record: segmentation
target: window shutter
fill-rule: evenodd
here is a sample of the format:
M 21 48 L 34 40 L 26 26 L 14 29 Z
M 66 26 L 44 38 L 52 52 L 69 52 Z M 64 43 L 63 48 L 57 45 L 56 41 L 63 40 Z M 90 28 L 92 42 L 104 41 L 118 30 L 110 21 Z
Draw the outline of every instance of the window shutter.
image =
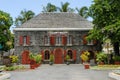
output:
M 67 54 L 66 50 L 64 50 L 64 60 L 66 60 L 66 56 Z
M 42 50 L 41 53 L 42 56 L 42 60 L 44 60 L 44 50 Z
M 83 44 L 87 44 L 87 40 L 86 39 L 87 35 L 84 35 L 83 38 Z
M 62 44 L 65 45 L 66 45 L 67 41 L 67 37 L 64 35 L 62 35 Z
M 55 45 L 55 35 L 51 35 L 50 39 L 50 43 L 51 45 Z
M 76 50 L 73 50 L 73 58 L 75 62 L 76 60 Z
M 19 39 L 19 44 L 22 45 L 23 45 L 23 36 L 20 36 Z
M 30 45 L 30 36 L 26 36 L 26 44 L 29 45 Z

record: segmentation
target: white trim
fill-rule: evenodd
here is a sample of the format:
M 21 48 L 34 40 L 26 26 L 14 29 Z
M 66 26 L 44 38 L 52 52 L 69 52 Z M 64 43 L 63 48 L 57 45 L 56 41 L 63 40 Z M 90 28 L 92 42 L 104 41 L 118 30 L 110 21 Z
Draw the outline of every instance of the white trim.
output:
M 17 31 L 47 31 L 45 30 L 50 31 L 65 31 L 63 30 L 67 31 L 70 31 L 75 30 L 73 31 L 86 30 L 90 30 L 94 28 L 15 28 L 12 30 Z

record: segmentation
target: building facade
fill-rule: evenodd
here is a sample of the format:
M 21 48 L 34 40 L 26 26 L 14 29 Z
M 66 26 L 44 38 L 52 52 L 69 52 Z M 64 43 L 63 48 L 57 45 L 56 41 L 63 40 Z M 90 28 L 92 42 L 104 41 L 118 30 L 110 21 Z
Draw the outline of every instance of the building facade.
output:
M 100 46 L 99 42 L 95 40 L 87 41 L 86 38 L 87 35 L 89 30 L 91 30 L 93 27 L 92 23 L 91 23 L 83 18 L 79 15 L 74 13 L 41 13 L 39 14 L 30 20 L 26 22 L 20 26 L 15 28 L 14 30 L 15 36 L 15 54 L 19 55 L 22 63 L 25 64 L 29 63 L 29 59 L 28 56 L 30 52 L 35 53 L 33 54 L 38 54 L 38 53 L 42 55 L 42 59 L 44 63 L 50 62 L 49 61 L 50 55 L 53 54 L 54 56 L 54 63 L 57 64 L 62 64 L 65 62 L 65 58 L 67 54 L 69 55 L 72 62 L 75 63 L 79 63 L 83 60 L 80 59 L 80 54 L 81 56 L 82 52 L 88 50 L 90 53 L 91 59 L 94 59 L 95 57 L 95 51 L 100 51 Z

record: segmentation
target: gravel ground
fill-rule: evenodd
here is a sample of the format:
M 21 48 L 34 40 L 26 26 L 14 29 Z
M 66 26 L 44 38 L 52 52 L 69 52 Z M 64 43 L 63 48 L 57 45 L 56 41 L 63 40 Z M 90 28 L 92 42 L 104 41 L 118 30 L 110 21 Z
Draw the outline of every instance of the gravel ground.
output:
M 51 66 L 48 64 L 44 64 L 42 65 L 36 69 L 34 70 L 18 71 L 14 71 L 8 72 L 12 75 L 10 80 L 115 80 L 113 79 L 108 77 L 108 73 L 112 71 L 110 70 L 96 70 L 84 69 L 83 65 L 79 64 L 72 64 L 68 65 L 64 64 L 55 64 Z

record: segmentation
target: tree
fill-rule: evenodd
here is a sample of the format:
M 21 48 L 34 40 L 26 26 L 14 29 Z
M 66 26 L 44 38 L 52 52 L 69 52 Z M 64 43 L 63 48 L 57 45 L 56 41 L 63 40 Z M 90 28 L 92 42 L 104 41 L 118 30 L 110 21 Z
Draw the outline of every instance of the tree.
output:
M 89 16 L 93 18 L 94 29 L 91 32 L 90 30 L 90 34 L 88 38 L 95 38 L 99 40 L 101 40 L 101 42 L 108 38 L 111 39 L 112 43 L 114 47 L 114 51 L 116 55 L 119 55 L 119 51 L 120 37 L 119 39 L 120 33 L 120 27 L 119 29 L 120 23 L 120 4 L 119 6 L 120 0 L 103 0 L 105 1 L 101 0 L 94 0 L 93 3 L 95 3 L 91 5 L 89 9 Z
M 54 5 L 50 3 L 48 3 L 46 7 L 44 5 L 42 13 L 43 12 L 56 12 L 57 11 L 57 7 Z
M 15 19 L 15 26 L 19 26 L 25 22 L 29 20 L 35 16 L 35 13 L 34 12 L 30 10 L 26 11 L 27 10 L 23 10 L 19 13 L 21 14 Z
M 76 8 L 77 11 L 79 15 L 80 15 L 84 18 L 88 18 L 89 14 L 88 13 L 88 8 L 85 6 L 81 8 L 80 9 Z
M 13 23 L 12 17 L 9 15 L 9 13 L 4 12 L 0 10 L 0 50 L 4 51 L 2 50 L 6 51 L 10 49 L 11 48 L 13 47 L 10 47 L 8 47 L 7 43 L 8 41 L 11 42 L 11 45 L 9 46 L 13 45 L 12 44 L 13 37 L 12 39 L 11 33 L 9 29 L 10 27 Z
M 67 2 L 65 3 L 63 3 L 61 1 L 61 8 L 58 7 L 58 11 L 63 12 L 74 12 L 74 9 L 73 9 L 67 6 L 71 5 Z

